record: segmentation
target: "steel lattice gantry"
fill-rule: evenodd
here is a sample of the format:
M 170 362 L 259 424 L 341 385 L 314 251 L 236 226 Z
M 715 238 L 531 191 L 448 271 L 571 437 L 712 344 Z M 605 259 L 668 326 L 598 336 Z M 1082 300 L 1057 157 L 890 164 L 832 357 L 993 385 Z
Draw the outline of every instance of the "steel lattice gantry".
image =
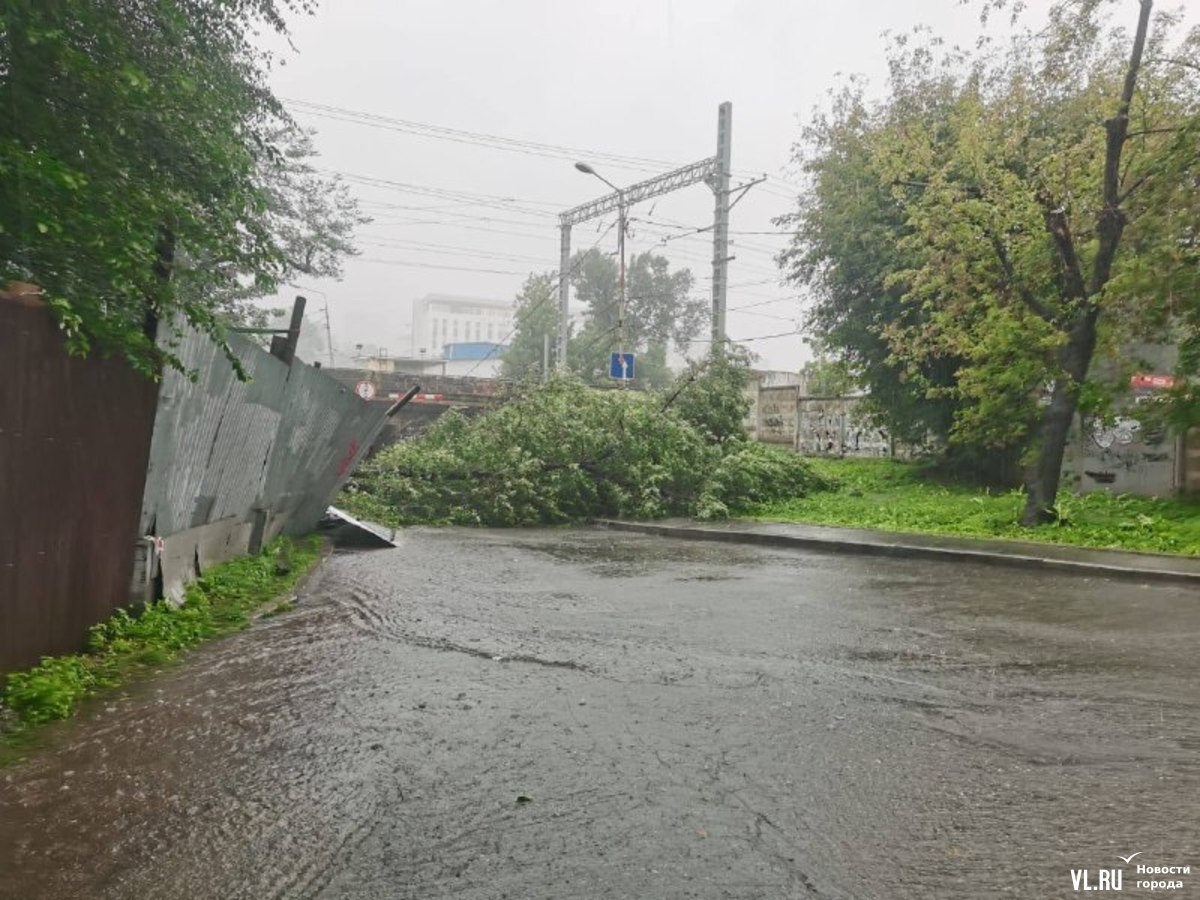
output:
M 571 241 L 571 228 L 575 225 L 703 181 L 713 190 L 715 198 L 714 224 L 713 293 L 712 337 L 714 352 L 723 349 L 725 329 L 726 272 L 728 260 L 728 231 L 730 200 L 732 104 L 726 101 L 719 106 L 717 154 L 572 208 L 560 214 L 559 327 L 557 350 L 557 368 L 566 368 L 569 327 L 569 276 Z

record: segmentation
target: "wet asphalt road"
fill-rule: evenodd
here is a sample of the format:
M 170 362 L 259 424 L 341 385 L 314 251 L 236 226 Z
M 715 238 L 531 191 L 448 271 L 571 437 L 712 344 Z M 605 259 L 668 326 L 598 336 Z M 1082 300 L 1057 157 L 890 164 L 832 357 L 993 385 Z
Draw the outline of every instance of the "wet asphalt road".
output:
M 811 554 L 603 532 L 411 530 L 398 551 L 336 554 L 304 590 L 297 610 L 198 650 L 188 661 L 52 730 L 49 748 L 29 762 L 0 772 L 0 898 L 29 898 L 882 898 L 1074 897 L 1070 869 L 1123 868 L 1125 897 L 1152 896 L 1135 887 L 1135 864 L 1193 866 L 1181 889 L 1153 896 L 1200 897 L 1200 599 L 1193 590 L 958 565 Z M 1115 858 L 1142 851 L 1128 867 Z

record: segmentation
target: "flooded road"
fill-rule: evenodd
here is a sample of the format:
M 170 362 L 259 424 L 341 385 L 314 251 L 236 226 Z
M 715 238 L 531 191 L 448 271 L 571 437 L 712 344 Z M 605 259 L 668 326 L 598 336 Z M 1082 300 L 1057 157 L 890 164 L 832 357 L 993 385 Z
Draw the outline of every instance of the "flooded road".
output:
M 824 555 L 585 530 L 483 531 L 414 529 L 395 551 L 336 554 L 303 591 L 296 610 L 193 653 L 187 661 L 51 730 L 48 748 L 28 763 L 0 771 L 0 898 L 648 898 L 1050 898 L 1075 896 L 1071 870 L 1122 869 L 1124 896 L 1152 896 L 1137 885 L 1136 865 L 1193 867 L 1180 888 L 1154 896 L 1200 897 L 1200 600 L 1192 589 L 960 565 Z

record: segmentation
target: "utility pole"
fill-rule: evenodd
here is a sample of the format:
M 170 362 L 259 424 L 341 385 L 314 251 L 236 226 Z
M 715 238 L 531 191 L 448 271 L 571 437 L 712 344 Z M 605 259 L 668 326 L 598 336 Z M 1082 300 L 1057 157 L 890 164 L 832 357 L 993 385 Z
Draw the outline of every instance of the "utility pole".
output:
M 727 278 L 729 257 L 728 245 L 732 121 L 732 106 L 730 102 L 724 102 L 719 106 L 716 169 L 709 184 L 714 193 L 714 220 L 712 290 L 712 349 L 714 357 L 723 356 L 725 349 L 726 329 Z
M 559 327 L 556 366 L 560 371 L 565 372 L 567 365 L 567 348 L 569 333 L 569 280 L 571 223 L 563 221 L 561 225 L 559 283 Z
M 625 279 L 624 274 L 624 243 L 628 208 L 633 204 L 701 182 L 708 184 L 715 196 L 713 229 L 714 233 L 712 338 L 715 352 L 724 352 L 728 261 L 732 258 L 728 251 L 729 212 L 732 207 L 748 188 L 762 179 L 741 187 L 737 199 L 730 201 L 732 113 L 732 103 L 724 102 L 719 106 L 717 155 L 637 183 L 621 190 L 584 163 L 576 163 L 576 169 L 594 175 L 613 188 L 613 193 L 565 211 L 559 215 L 560 230 L 559 336 L 557 366 L 565 370 L 567 363 L 567 337 L 569 321 L 569 300 L 570 232 L 574 225 L 616 211 L 619 216 L 619 238 L 622 272 L 621 306 L 619 311 L 620 349 L 624 352 Z
M 334 353 L 332 339 L 328 302 L 326 296 L 324 308 L 325 322 L 327 337 L 327 347 L 329 359 L 329 363 L 331 368 L 335 367 Z
M 618 351 L 624 358 L 625 348 L 625 321 L 627 300 L 625 243 L 627 227 L 627 208 L 624 192 L 618 189 L 620 199 L 618 221 L 618 250 L 620 262 L 619 273 L 618 328 Z M 623 388 L 627 386 L 627 379 L 622 378 L 621 383 Z
M 319 294 L 323 298 L 324 304 L 324 308 L 325 326 L 327 338 L 327 349 L 330 367 L 334 367 L 335 363 L 332 339 L 328 301 L 328 296 L 325 292 L 305 286 L 296 284 L 289 283 L 289 286 L 297 289 L 304 290 Z

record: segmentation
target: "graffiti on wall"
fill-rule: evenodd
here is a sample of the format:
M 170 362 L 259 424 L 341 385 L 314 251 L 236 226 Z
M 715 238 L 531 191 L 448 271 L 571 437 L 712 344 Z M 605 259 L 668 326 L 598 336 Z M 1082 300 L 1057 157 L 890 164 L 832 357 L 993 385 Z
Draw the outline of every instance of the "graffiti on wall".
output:
M 860 414 L 857 398 L 834 398 L 822 399 L 800 398 L 798 402 L 798 421 L 796 450 L 807 455 L 870 457 L 886 457 L 892 454 L 891 441 L 886 431 L 865 421 Z
M 760 389 L 758 400 L 758 421 L 757 436 L 760 442 L 793 445 L 797 430 L 797 388 L 793 386 Z
M 1164 427 L 1149 427 L 1131 416 L 1118 416 L 1107 421 L 1099 417 L 1083 417 L 1080 422 L 1083 439 L 1079 442 L 1077 466 L 1081 478 L 1080 487 L 1083 492 L 1103 487 L 1111 490 L 1147 495 L 1168 495 L 1174 487 L 1175 463 L 1171 437 Z
M 1092 442 L 1102 451 L 1109 451 L 1115 446 L 1121 447 L 1131 445 L 1137 440 L 1142 429 L 1142 423 L 1136 419 L 1125 417 L 1117 417 L 1110 425 L 1099 418 L 1093 420 L 1089 431 Z

